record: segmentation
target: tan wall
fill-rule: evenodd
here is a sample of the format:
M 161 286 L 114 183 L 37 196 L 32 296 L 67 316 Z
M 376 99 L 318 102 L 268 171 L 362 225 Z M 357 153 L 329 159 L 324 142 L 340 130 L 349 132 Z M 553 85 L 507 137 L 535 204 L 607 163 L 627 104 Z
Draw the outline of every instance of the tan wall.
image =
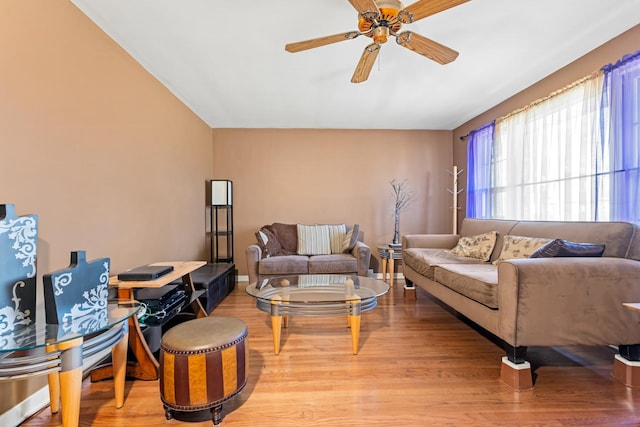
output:
M 559 89 L 599 69 L 605 64 L 617 62 L 623 55 L 635 52 L 640 49 L 640 25 L 638 25 L 543 79 L 457 128 L 453 132 L 453 157 L 456 164 L 466 164 L 467 148 L 467 141 L 460 141 L 460 137 L 468 134 L 471 130 L 476 129 L 517 109 L 523 107 L 536 100 L 542 98 Z M 461 196 L 462 209 L 460 219 L 464 216 L 466 205 L 466 198 Z M 461 181 L 465 183 L 467 179 L 466 172 L 461 175 Z
M 215 179 L 232 179 L 234 187 L 235 261 L 240 274 L 247 274 L 245 248 L 255 242 L 255 233 L 261 226 L 275 222 L 312 224 L 317 223 L 358 223 L 365 234 L 365 241 L 375 251 L 375 244 L 389 242 L 393 239 L 392 196 L 389 180 L 406 178 L 414 193 L 414 201 L 401 215 L 400 225 L 401 233 L 434 232 L 447 232 L 451 227 L 451 199 L 447 189 L 451 187 L 451 131 L 293 130 L 213 129 L 214 157 L 213 173 Z M 372 268 L 379 268 L 374 260 Z
M 69 251 L 86 249 L 88 258 L 111 257 L 113 272 L 158 260 L 206 259 L 205 214 L 205 183 L 211 174 L 211 129 L 188 109 L 97 27 L 69 1 L 2 0 L 0 21 L 0 203 L 14 203 L 18 214 L 36 213 L 39 217 L 38 282 L 43 273 L 69 265 Z M 0 382 L 0 414 L 30 394 L 29 386 Z

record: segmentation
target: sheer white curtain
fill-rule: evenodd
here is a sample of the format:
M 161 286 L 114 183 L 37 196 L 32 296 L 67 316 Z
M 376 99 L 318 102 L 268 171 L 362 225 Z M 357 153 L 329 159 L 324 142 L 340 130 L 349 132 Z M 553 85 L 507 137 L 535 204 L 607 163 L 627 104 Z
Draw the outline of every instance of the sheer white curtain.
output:
M 602 94 L 603 74 L 597 73 L 555 93 L 540 101 L 497 121 L 495 127 L 494 166 L 493 218 L 533 220 L 592 220 L 596 218 L 595 207 L 595 168 L 600 138 L 600 103 Z

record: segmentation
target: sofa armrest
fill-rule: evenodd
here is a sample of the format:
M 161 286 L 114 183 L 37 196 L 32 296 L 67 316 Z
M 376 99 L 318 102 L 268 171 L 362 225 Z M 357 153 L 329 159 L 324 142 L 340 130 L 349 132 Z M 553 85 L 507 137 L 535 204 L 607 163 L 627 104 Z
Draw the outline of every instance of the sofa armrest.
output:
M 258 280 L 259 268 L 259 262 L 262 257 L 261 249 L 256 243 L 247 247 L 245 252 L 247 264 L 249 283 L 252 283 Z
M 453 234 L 415 234 L 411 235 L 402 235 L 402 249 L 415 248 L 451 249 L 455 247 L 461 235 Z
M 623 307 L 624 302 L 640 301 L 640 262 L 624 258 L 605 257 L 601 258 L 554 258 L 518 259 L 501 262 L 498 266 L 498 297 L 501 338 L 513 346 L 619 345 L 640 343 L 640 329 L 638 325 L 638 315 Z
M 356 258 L 357 262 L 358 276 L 367 276 L 370 262 L 371 255 L 371 251 L 369 247 L 364 243 L 358 240 L 350 253 Z

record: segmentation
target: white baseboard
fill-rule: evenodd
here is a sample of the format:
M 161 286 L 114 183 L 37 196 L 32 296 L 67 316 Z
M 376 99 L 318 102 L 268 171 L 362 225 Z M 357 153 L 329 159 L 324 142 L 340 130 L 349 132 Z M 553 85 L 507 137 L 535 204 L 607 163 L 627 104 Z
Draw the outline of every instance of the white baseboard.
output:
M 16 405 L 12 409 L 0 414 L 0 426 L 17 426 L 23 422 L 28 418 L 46 407 L 50 405 L 49 396 L 49 387 L 46 385 Z M 111 351 L 109 348 L 98 353 L 93 356 L 83 360 L 83 369 L 85 376 L 89 374 L 91 368 L 103 360 L 110 355 Z
M 36 413 L 45 407 L 49 405 L 49 387 L 46 385 L 21 402 L 16 405 L 11 409 L 1 414 L 0 415 L 0 426 L 17 426 L 28 418 Z

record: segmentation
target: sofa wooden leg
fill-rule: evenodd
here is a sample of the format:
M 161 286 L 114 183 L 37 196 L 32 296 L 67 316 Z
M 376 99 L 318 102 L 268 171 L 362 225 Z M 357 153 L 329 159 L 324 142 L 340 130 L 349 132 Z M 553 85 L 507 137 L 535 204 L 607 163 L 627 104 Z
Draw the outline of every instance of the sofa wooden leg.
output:
M 636 387 L 640 386 L 640 361 L 635 361 L 629 360 L 618 354 L 616 354 L 614 360 L 612 372 L 612 377 L 628 387 Z
M 404 288 L 404 294 L 403 292 L 404 298 L 405 298 L 409 300 L 416 300 L 417 298 L 416 292 L 416 288 L 412 286 L 409 286 L 405 285 Z
M 507 385 L 513 388 L 517 391 L 523 391 L 533 389 L 533 384 L 531 366 L 529 362 L 517 363 L 512 363 L 506 355 L 502 359 L 500 380 Z

